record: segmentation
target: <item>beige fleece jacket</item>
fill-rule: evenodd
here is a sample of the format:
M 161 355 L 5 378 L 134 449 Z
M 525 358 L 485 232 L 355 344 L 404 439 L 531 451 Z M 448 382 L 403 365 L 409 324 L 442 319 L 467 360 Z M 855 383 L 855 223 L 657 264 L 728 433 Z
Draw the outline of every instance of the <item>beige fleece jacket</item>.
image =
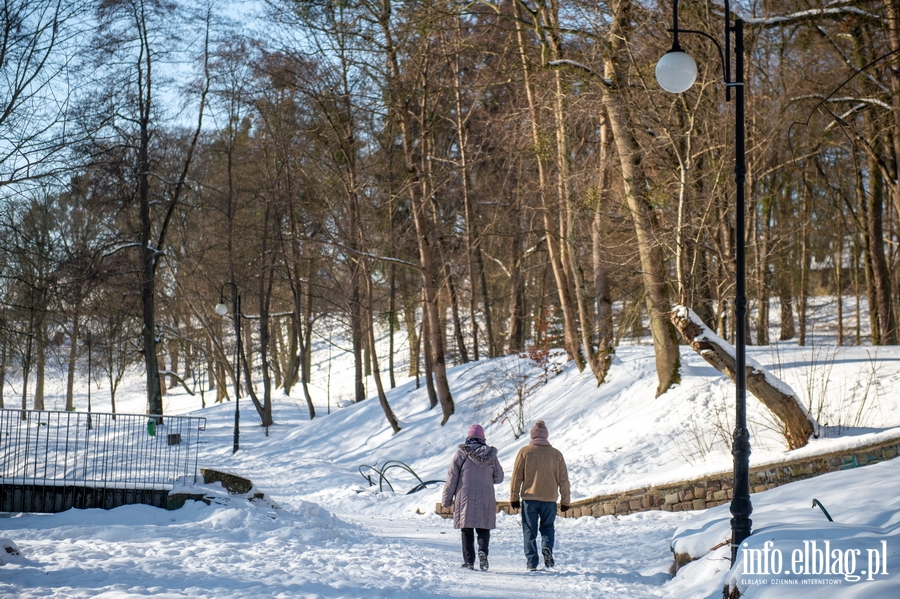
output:
M 571 501 L 567 468 L 562 453 L 558 450 L 549 445 L 528 445 L 519 450 L 514 463 L 511 480 L 510 501 L 529 500 L 556 502 L 559 496 L 561 505 L 570 505 Z

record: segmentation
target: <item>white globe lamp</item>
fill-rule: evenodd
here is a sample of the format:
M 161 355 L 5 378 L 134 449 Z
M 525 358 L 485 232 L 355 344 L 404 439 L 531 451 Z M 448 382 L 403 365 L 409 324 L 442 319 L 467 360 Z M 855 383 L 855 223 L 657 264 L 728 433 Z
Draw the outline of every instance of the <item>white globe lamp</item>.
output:
M 660 59 L 655 70 L 657 81 L 663 89 L 671 93 L 682 93 L 690 88 L 696 80 L 697 74 L 697 66 L 693 58 L 679 48 L 673 48 Z

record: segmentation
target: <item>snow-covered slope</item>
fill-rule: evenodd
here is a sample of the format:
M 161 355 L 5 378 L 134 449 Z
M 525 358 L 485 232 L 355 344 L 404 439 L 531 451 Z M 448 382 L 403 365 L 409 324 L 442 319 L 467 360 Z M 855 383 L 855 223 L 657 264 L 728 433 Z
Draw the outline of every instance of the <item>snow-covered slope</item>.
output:
M 241 401 L 241 450 L 232 456 L 233 404 L 227 402 L 201 411 L 208 419 L 200 465 L 249 477 L 275 504 L 256 504 L 223 495 L 211 505 L 194 504 L 170 514 L 143 507 L 0 519 L 0 535 L 16 543 L 22 554 L 8 558 L 0 582 L 0 596 L 41 597 L 408 597 L 697 597 L 718 596 L 729 575 L 717 555 L 684 568 L 673 581 L 669 575 L 672 537 L 703 544 L 727 527 L 727 507 L 697 513 L 647 513 L 630 516 L 563 520 L 558 523 L 558 566 L 552 572 L 525 573 L 519 519 L 502 514 L 493 535 L 490 573 L 459 571 L 458 533 L 433 511 L 441 493 L 439 482 L 407 496 L 419 480 L 400 467 L 387 471 L 395 492 L 369 485 L 359 470 L 365 466 L 383 467 L 391 459 L 407 464 L 423 481 L 443 480 L 449 462 L 470 423 L 482 423 L 506 470 L 528 438 L 516 434 L 539 418 L 547 421 L 551 441 L 567 457 L 574 499 L 731 470 L 728 439 L 733 421 L 733 384 L 683 347 L 681 384 L 656 398 L 653 356 L 649 346 L 620 347 L 605 385 L 598 387 L 589 373 L 580 373 L 556 356 L 542 368 L 518 356 L 457 366 L 449 371 L 457 411 L 443 427 L 439 408 L 430 408 L 425 390 L 406 378 L 387 395 L 403 429 L 393 436 L 376 398 L 338 408 L 351 382 L 346 356 L 319 361 L 313 391 L 319 416 L 311 422 L 299 394 L 275 397 L 275 425 L 264 432 L 248 400 Z M 750 349 L 750 356 L 791 385 L 826 426 L 808 447 L 787 453 L 771 415 L 749 399 L 754 465 L 861 444 L 900 428 L 900 395 L 895 384 L 900 374 L 900 350 L 893 348 L 802 348 L 780 345 Z M 781 544 L 820 528 L 822 516 L 808 508 L 777 512 L 794 485 L 753 496 L 758 532 L 780 526 L 801 526 L 778 538 Z M 820 488 L 816 478 L 796 493 L 796 499 L 814 494 L 837 516 L 844 493 L 867 493 L 868 481 L 892 475 L 884 467 L 843 473 L 849 478 Z M 139 376 L 120 392 L 119 410 L 139 413 L 145 411 Z M 888 530 L 898 506 L 885 502 L 885 510 L 865 521 L 838 520 L 839 525 Z M 168 413 L 199 413 L 200 398 L 174 391 L 165 398 Z M 756 585 L 751 591 L 756 598 L 780 596 L 777 585 Z M 93 388 L 93 409 L 103 410 L 105 390 Z M 875 584 L 866 580 L 839 588 L 840 593 Z M 86 409 L 86 389 L 79 388 L 78 409 Z M 498 500 L 508 497 L 507 486 L 497 485 Z M 897 536 L 884 536 L 893 551 Z

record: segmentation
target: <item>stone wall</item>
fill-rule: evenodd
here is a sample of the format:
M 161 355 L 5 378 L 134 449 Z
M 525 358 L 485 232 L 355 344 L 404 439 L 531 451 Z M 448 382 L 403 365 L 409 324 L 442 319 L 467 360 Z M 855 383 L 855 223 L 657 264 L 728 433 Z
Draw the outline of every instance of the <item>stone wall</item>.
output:
M 717 506 L 731 501 L 732 495 L 732 473 L 728 472 L 671 484 L 636 489 L 621 493 L 594 497 L 573 502 L 570 509 L 560 515 L 564 517 L 619 515 L 652 510 L 676 511 L 699 510 Z M 750 470 L 751 493 L 757 493 L 789 483 L 813 477 L 829 472 L 853 468 L 892 459 L 900 455 L 900 437 L 859 448 L 808 457 L 781 463 L 755 467 Z M 446 518 L 452 517 L 452 508 L 444 508 L 438 503 L 435 512 Z M 509 502 L 498 502 L 498 510 L 513 514 L 519 513 L 510 507 Z

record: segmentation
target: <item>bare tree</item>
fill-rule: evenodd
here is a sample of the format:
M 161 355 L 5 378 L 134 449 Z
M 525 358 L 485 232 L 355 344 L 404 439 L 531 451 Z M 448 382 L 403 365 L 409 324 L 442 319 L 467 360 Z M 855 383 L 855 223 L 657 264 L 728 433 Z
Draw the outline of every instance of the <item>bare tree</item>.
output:
M 171 41 L 178 38 L 174 34 L 179 14 L 171 5 L 152 0 L 128 0 L 101 4 L 97 16 L 99 24 L 97 42 L 98 60 L 103 63 L 122 66 L 109 70 L 106 88 L 108 92 L 104 102 L 111 138 L 101 141 L 99 151 L 104 151 L 104 147 L 119 145 L 128 151 L 121 156 L 129 165 L 128 179 L 133 183 L 132 194 L 127 201 L 137 217 L 132 229 L 122 232 L 138 253 L 142 322 L 142 346 L 146 370 L 148 409 L 151 414 L 163 414 L 157 350 L 157 275 L 161 256 L 165 249 L 170 224 L 183 199 L 188 175 L 201 130 L 209 85 L 208 60 L 209 12 L 205 21 L 205 43 L 200 50 L 202 74 L 197 96 L 196 126 L 186 141 L 183 157 L 170 173 L 159 172 L 163 137 L 159 135 L 162 117 L 157 95 L 158 71 L 163 53 L 171 50 Z
M 60 175 L 71 168 L 71 156 L 67 152 L 73 144 L 84 139 L 72 125 L 72 99 L 86 82 L 82 72 L 78 72 L 80 55 L 86 50 L 83 40 L 89 29 L 85 17 L 90 3 L 82 0 L 4 0 L 0 5 L 0 78 L 4 82 L 0 89 L 0 188 Z

